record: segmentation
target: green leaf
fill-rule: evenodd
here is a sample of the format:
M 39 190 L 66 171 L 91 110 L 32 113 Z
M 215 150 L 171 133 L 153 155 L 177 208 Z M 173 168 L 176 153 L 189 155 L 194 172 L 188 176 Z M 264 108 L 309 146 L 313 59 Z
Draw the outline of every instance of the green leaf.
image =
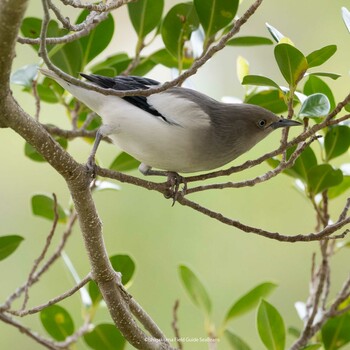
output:
M 33 214 L 50 220 L 52 221 L 54 218 L 54 201 L 52 198 L 45 195 L 34 195 L 31 200 Z M 57 207 L 59 215 L 59 222 L 66 222 L 66 215 L 64 211 L 61 206 L 57 203 Z
M 109 257 L 112 266 L 115 271 L 121 273 L 122 279 L 122 283 L 127 289 L 131 284 L 132 278 L 134 274 L 136 267 L 135 263 L 131 257 L 127 255 L 120 254 Z M 88 287 L 89 294 L 94 304 L 98 304 L 102 300 L 102 296 L 99 289 L 97 285 L 94 281 L 90 281 Z
M 40 319 L 45 329 L 51 337 L 58 341 L 62 341 L 66 339 L 66 338 L 74 333 L 74 325 L 73 320 L 69 313 L 62 307 L 58 305 L 51 305 L 40 312 Z
M 301 350 L 317 350 L 321 348 L 322 346 L 322 344 L 311 344 L 307 345 L 308 346 L 302 348 Z
M 295 88 L 297 84 L 303 77 L 308 67 L 307 59 L 298 49 L 293 46 L 289 44 L 282 43 L 277 45 L 276 46 L 274 52 L 276 61 L 283 76 L 288 83 L 291 87 Z
M 165 67 L 172 68 L 177 68 L 178 66 L 178 62 L 173 55 L 171 55 L 167 49 L 162 49 L 155 52 L 149 56 L 149 59 L 158 64 L 164 65 Z M 188 58 L 184 57 L 183 60 L 182 65 L 184 69 L 188 69 L 191 65 L 193 63 L 193 59 Z
M 284 35 L 280 32 L 274 27 L 267 23 L 265 24 L 267 28 L 274 40 L 278 43 L 282 40 L 281 39 L 285 38 L 285 35 Z
M 207 316 L 209 316 L 211 312 L 211 301 L 207 292 L 203 284 L 202 283 L 190 268 L 184 265 L 179 265 L 179 272 L 181 280 L 189 296 L 193 303 L 197 306 L 203 311 L 204 311 Z
M 326 77 L 330 78 L 334 80 L 335 80 L 342 76 L 340 75 L 335 73 L 323 72 L 315 72 L 311 73 L 308 73 L 308 75 L 313 76 L 319 76 Z
M 236 62 L 236 66 L 237 76 L 240 82 L 242 83 L 245 77 L 248 76 L 249 72 L 249 63 L 244 57 L 240 56 L 238 56 Z
M 226 315 L 225 320 L 226 322 L 232 319 L 250 311 L 256 307 L 259 303 L 261 299 L 266 297 L 278 286 L 275 284 L 270 282 L 266 282 L 260 284 L 254 288 L 244 295 L 238 300 L 233 304 Z
M 26 17 L 22 22 L 20 30 L 24 36 L 28 38 L 35 39 L 40 37 L 41 28 L 42 24 L 42 19 L 33 17 Z M 50 20 L 47 31 L 47 38 L 54 37 L 59 37 L 68 33 L 68 31 L 64 29 L 59 28 L 59 26 L 57 22 L 53 20 Z M 48 53 L 56 45 L 50 44 L 52 45 L 47 45 Z M 39 45 L 30 45 L 34 50 L 39 51 Z
M 97 282 L 91 281 L 88 284 L 88 292 L 92 302 L 95 305 L 99 304 L 102 299 L 102 295 L 96 283 Z
M 60 98 L 64 92 L 64 90 L 58 83 L 53 80 L 49 78 L 45 78 L 41 84 L 37 84 L 37 90 L 40 100 L 44 101 L 48 103 L 56 103 L 60 102 Z
M 324 81 L 316 76 L 312 75 L 310 75 L 307 80 L 305 84 L 303 89 L 303 93 L 308 96 L 317 93 L 321 93 L 327 96 L 328 99 L 330 103 L 330 109 L 333 110 L 335 106 L 335 101 L 334 96 L 331 89 L 329 87 Z
M 335 350 L 340 348 L 346 344 L 350 342 L 350 313 L 345 314 L 334 318 L 329 319 L 324 325 L 321 330 L 323 343 L 325 350 Z
M 107 69 L 113 69 L 113 73 L 107 76 L 114 76 L 123 72 L 128 66 L 131 61 L 131 58 L 125 53 L 118 53 L 118 54 L 111 56 L 110 56 L 102 61 L 94 65 L 90 68 L 91 72 L 95 74 L 100 74 L 101 71 Z
M 227 44 L 229 46 L 251 46 L 266 45 L 270 45 L 274 43 L 269 39 L 264 37 L 256 36 L 243 36 L 241 37 L 236 37 L 228 41 Z
M 294 165 L 288 169 L 285 170 L 284 173 L 295 178 L 299 178 L 306 184 L 308 180 L 308 171 L 313 167 L 317 166 L 317 160 L 316 156 L 314 152 L 310 146 L 305 148 L 305 149 L 297 159 Z M 293 147 L 287 150 L 287 158 L 289 159 L 290 155 L 295 151 L 296 147 Z
M 257 105 L 267 109 L 276 114 L 279 114 L 287 111 L 288 109 L 283 97 L 283 93 L 281 91 L 274 89 L 273 90 L 269 89 L 266 89 L 256 93 L 246 96 L 245 103 Z
M 194 0 L 194 5 L 200 21 L 202 25 L 205 32 L 205 36 L 207 40 L 212 38 L 218 31 L 228 25 L 234 18 L 238 10 L 239 0 Z
M 75 77 L 79 77 L 79 72 L 81 72 L 83 67 L 83 50 L 80 41 L 73 41 L 65 44 L 56 51 L 51 57 L 51 61 L 58 67 L 68 74 Z
M 36 64 L 31 64 L 22 67 L 17 70 L 11 74 L 11 78 L 10 79 L 11 83 L 18 85 L 23 86 L 31 90 L 33 81 L 36 77 L 38 72 L 38 67 L 40 67 Z
M 342 17 L 345 24 L 349 32 L 350 32 L 350 13 L 348 9 L 344 7 L 341 8 L 342 13 Z
M 131 257 L 127 255 L 119 254 L 111 257 L 110 258 L 111 263 L 114 270 L 121 273 L 122 275 L 122 284 L 125 286 L 130 282 L 132 278 L 135 271 L 136 266 L 135 263 Z
M 311 118 L 315 118 L 324 117 L 329 113 L 330 109 L 330 102 L 327 96 L 321 93 L 316 93 L 309 96 L 308 97 L 303 103 L 300 109 L 298 116 L 302 118 L 304 117 Z
M 18 235 L 8 235 L 4 236 L 0 236 L 0 260 L 3 260 L 13 253 L 18 247 L 20 243 L 24 240 L 24 238 Z
M 276 88 L 280 90 L 280 88 L 278 84 L 276 83 L 271 79 L 264 76 L 256 75 L 246 75 L 243 80 L 242 83 L 242 85 L 247 85 L 264 86 Z
M 184 43 L 190 39 L 192 32 L 198 28 L 199 24 L 198 18 L 192 3 L 179 3 L 170 9 L 163 21 L 161 31 L 163 41 L 166 48 L 177 60 L 181 62 L 184 55 L 183 51 Z
M 321 164 L 316 166 L 315 166 L 308 170 L 308 189 L 311 194 L 314 195 L 318 194 L 331 187 L 339 185 L 343 179 L 343 175 L 340 169 L 335 170 L 331 165 L 327 164 Z
M 95 29 L 91 30 L 87 36 L 81 37 L 78 41 L 82 49 L 83 56 L 82 58 L 81 71 L 85 66 L 85 65 L 93 59 L 102 52 L 103 52 L 110 42 L 113 36 L 114 32 L 114 21 L 112 15 L 109 13 L 106 20 L 102 21 Z M 82 23 L 91 12 L 87 10 L 83 10 L 80 14 L 76 22 L 77 23 Z
M 229 330 L 225 330 L 224 335 L 225 333 L 226 338 L 231 346 L 232 349 L 237 350 L 251 350 L 251 349 L 241 338 L 230 331 Z
M 284 350 L 286 337 L 285 328 L 283 320 L 277 309 L 266 301 L 262 300 L 259 307 L 257 315 L 257 325 L 259 334 L 261 339 L 265 346 L 269 350 Z
M 328 195 L 330 199 L 333 199 L 339 196 L 345 192 L 350 188 L 350 176 L 347 176 L 343 175 L 343 179 L 341 183 L 339 185 L 332 187 L 328 189 Z
M 109 167 L 109 169 L 117 171 L 128 171 L 132 170 L 137 169 L 140 164 L 140 162 L 125 152 L 122 152 L 117 156 Z
M 160 22 L 162 15 L 164 4 L 164 0 L 141 0 L 143 1 L 138 1 L 127 4 L 129 16 L 132 24 L 140 40 L 143 40 L 147 34 L 157 27 Z
M 343 154 L 347 151 L 350 146 L 350 127 L 343 125 L 338 125 L 329 128 L 325 136 L 324 143 L 326 154 L 326 159 L 327 163 L 330 160 Z
M 132 69 L 131 74 L 134 75 L 139 76 L 143 76 L 147 74 L 149 72 L 157 65 L 154 61 L 147 57 L 145 58 L 141 58 L 140 62 L 136 65 L 136 67 Z
M 98 324 L 92 331 L 88 333 L 84 334 L 83 338 L 86 343 L 91 349 L 98 350 L 121 350 L 125 349 L 126 341 L 118 329 L 112 324 Z
M 41 154 L 37 152 L 37 151 L 33 146 L 26 142 L 25 144 L 24 151 L 25 155 L 32 160 L 38 162 L 46 162 L 46 161 L 42 156 Z M 55 140 L 63 147 L 61 148 L 67 149 L 68 146 L 68 142 L 66 138 L 56 137 L 55 136 Z
M 326 62 L 330 57 L 334 55 L 334 54 L 337 50 L 337 46 L 335 45 L 328 45 L 318 50 L 314 51 L 311 53 L 306 57 L 308 65 L 309 68 L 319 66 Z

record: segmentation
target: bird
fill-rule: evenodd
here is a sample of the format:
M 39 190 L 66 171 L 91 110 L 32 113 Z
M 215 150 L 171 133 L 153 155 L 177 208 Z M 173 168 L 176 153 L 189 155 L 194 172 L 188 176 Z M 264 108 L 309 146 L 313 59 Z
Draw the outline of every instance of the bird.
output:
M 140 95 L 120 97 L 113 95 L 107 95 L 72 84 L 59 76 L 51 70 L 41 68 L 40 71 L 46 76 L 51 78 L 102 118 L 102 125 L 98 130 L 93 148 L 87 163 L 93 166 L 97 149 L 102 138 L 108 136 L 114 144 L 124 151 L 140 161 L 139 171 L 145 175 L 156 175 L 190 173 L 209 171 L 222 167 L 248 151 L 272 132 L 277 129 L 300 125 L 297 121 L 280 117 L 268 110 L 256 105 L 241 103 L 222 103 L 196 90 L 178 86 L 147 96 Z M 109 77 L 93 74 L 79 73 L 89 83 L 107 89 L 122 91 L 138 89 L 143 90 L 161 86 L 160 82 L 149 78 L 136 76 L 123 76 Z

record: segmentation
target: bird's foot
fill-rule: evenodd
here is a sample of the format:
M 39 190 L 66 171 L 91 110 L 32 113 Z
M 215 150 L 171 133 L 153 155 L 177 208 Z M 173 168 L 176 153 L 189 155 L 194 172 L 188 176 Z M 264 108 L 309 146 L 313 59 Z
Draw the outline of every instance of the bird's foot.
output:
M 96 170 L 97 166 L 95 161 L 95 157 L 90 155 L 87 161 L 86 166 L 87 172 L 92 179 L 95 179 L 96 177 Z
M 187 188 L 187 184 L 186 179 L 175 172 L 167 172 L 167 176 L 168 178 L 167 182 L 168 188 L 167 192 L 163 195 L 167 198 L 172 198 L 173 200 L 172 207 L 175 203 L 179 197 L 185 195 Z M 180 187 L 183 183 L 183 187 L 180 191 Z

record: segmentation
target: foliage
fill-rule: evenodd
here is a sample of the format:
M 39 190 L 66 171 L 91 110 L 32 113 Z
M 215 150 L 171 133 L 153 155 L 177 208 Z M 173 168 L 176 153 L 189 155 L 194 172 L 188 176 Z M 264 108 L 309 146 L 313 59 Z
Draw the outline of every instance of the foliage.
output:
M 145 75 L 158 65 L 177 69 L 179 73 L 190 67 L 193 62 L 232 29 L 239 6 L 239 0 L 196 0 L 177 4 L 164 14 L 164 0 L 144 0 L 128 4 L 128 14 L 137 38 L 134 57 L 120 51 L 105 59 L 104 55 L 114 35 L 115 25 L 113 16 L 108 14 L 107 19 L 84 36 L 73 41 L 47 47 L 50 58 L 55 65 L 70 75 L 78 77 L 80 70 L 110 76 L 124 73 L 139 75 Z M 267 31 L 273 39 L 260 36 L 237 36 L 227 42 L 228 46 L 249 46 L 272 45 L 271 52 L 284 84 L 276 83 L 272 78 L 261 75 L 249 74 L 249 64 L 242 56 L 237 64 L 238 76 L 246 88 L 243 102 L 259 105 L 277 113 L 287 113 L 288 118 L 295 117 L 307 127 L 321 124 L 336 106 L 336 98 L 326 79 L 338 79 L 339 75 L 332 72 L 314 70 L 330 60 L 337 52 L 337 45 L 328 45 L 306 54 L 276 28 L 267 23 Z M 350 146 L 350 128 L 348 123 L 325 125 L 321 132 L 323 139 L 318 142 L 318 148 L 307 146 L 291 166 L 283 170 L 284 174 L 292 178 L 297 188 L 316 210 L 318 229 L 327 218 L 321 215 L 330 202 L 350 188 L 350 176 L 344 169 L 347 164 L 343 163 Z M 256 310 L 257 330 L 263 345 L 269 350 L 282 350 L 286 348 L 286 328 L 282 315 L 274 306 L 265 300 L 277 286 L 271 282 L 260 283 L 235 301 L 227 311 L 220 326 L 216 327 L 212 315 L 213 303 L 205 286 L 195 272 L 186 265 L 180 265 L 178 269 L 181 281 L 191 301 L 203 312 L 205 320 L 205 332 L 213 339 L 224 335 L 232 349 L 241 350 L 253 349 L 229 328 L 232 323 L 247 313 Z M 12 74 L 12 83 L 23 86 L 23 92 L 39 96 L 41 102 L 62 105 L 75 129 L 96 130 L 101 122 L 89 118 L 90 111 L 66 94 L 60 86 L 49 79 L 38 76 L 38 68 L 41 63 L 37 62 L 23 67 Z M 335 350 L 350 342 L 350 312 L 344 308 L 344 314 L 327 319 L 314 337 L 309 339 L 304 349 L 318 349 Z M 64 341 L 77 331 L 69 311 L 58 305 L 51 305 L 40 311 L 40 320 L 45 330 L 54 340 Z M 127 341 L 112 323 L 100 323 L 86 330 L 82 338 L 91 349 L 124 349 Z M 31 208 L 34 215 L 59 224 L 68 224 L 74 215 L 71 207 L 64 208 L 48 195 L 34 194 L 31 200 Z M 134 260 L 128 254 L 118 254 L 110 257 L 110 263 L 116 272 L 121 273 L 123 286 L 130 287 L 136 267 Z M 90 304 L 81 300 L 84 317 L 92 324 L 97 311 L 102 305 L 102 295 L 96 283 L 92 281 L 84 288 Z M 19 235 L 0 236 L 0 261 L 13 254 L 23 240 Z M 23 20 L 20 33 L 28 38 L 39 38 L 43 22 L 41 18 L 28 17 Z M 116 157 L 109 169 L 124 172 L 138 168 L 139 162 L 124 152 Z M 293 145 L 284 154 L 268 159 L 267 163 L 274 169 L 290 159 L 298 148 Z M 57 21 L 52 19 L 48 27 L 48 37 L 62 37 L 70 32 Z M 24 147 L 25 156 L 36 162 L 46 161 L 36 149 L 27 142 Z M 200 42 L 201 52 L 195 52 L 193 38 L 195 31 L 203 36 Z M 56 135 L 55 140 L 65 149 L 69 148 L 70 138 Z M 93 190 L 119 189 L 105 182 L 99 184 L 96 180 Z M 342 14 L 346 27 L 350 30 L 350 15 L 347 9 L 343 7 Z M 83 22 L 90 13 L 84 9 L 77 16 L 76 24 Z M 151 44 L 155 38 L 162 40 L 162 47 L 154 50 Z M 39 51 L 39 45 L 33 45 L 34 50 Z M 144 54 L 146 46 L 150 53 Z

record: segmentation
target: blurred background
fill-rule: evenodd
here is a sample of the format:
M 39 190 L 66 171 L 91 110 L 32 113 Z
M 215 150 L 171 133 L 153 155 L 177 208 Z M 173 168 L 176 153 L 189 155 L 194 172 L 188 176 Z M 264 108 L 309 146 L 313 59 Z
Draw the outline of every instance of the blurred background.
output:
M 219 326 L 229 307 L 243 294 L 263 281 L 273 281 L 279 286 L 268 300 L 281 312 L 287 326 L 302 326 L 293 304 L 307 298 L 312 254 L 318 251 L 318 243 L 282 243 L 255 236 L 224 225 L 178 204 L 171 208 L 171 202 L 158 194 L 122 183 L 120 192 L 106 191 L 95 193 L 96 206 L 103 223 L 105 241 L 110 255 L 122 253 L 130 255 L 136 263 L 136 273 L 129 291 L 159 325 L 168 337 L 173 337 L 171 326 L 173 305 L 176 299 L 180 299 L 179 326 L 181 337 L 205 337 L 203 315 L 190 301 L 178 277 L 178 264 L 186 264 L 196 272 L 207 288 L 213 303 L 213 320 Z M 30 199 L 36 193 L 56 194 L 61 205 L 68 208 L 70 202 L 69 193 L 63 180 L 45 163 L 35 163 L 24 156 L 24 141 L 11 130 L 0 129 L 1 165 L 0 200 L 0 235 L 17 234 L 24 236 L 25 240 L 15 255 L 1 262 L 0 269 L 3 283 L 0 292 L 1 302 L 25 281 L 34 260 L 40 253 L 51 226 L 50 222 L 32 215 Z M 350 37 L 341 18 L 341 6 L 350 7 L 350 1 L 265 0 L 254 16 L 241 30 L 241 35 L 257 35 L 269 37 L 265 23 L 269 23 L 288 36 L 305 55 L 326 45 L 336 44 L 339 50 L 323 67 L 325 71 L 341 74 L 341 78 L 335 81 L 327 80 L 338 102 L 349 93 L 349 57 Z M 291 235 L 312 232 L 316 223 L 312 207 L 293 187 L 291 178 L 281 175 L 268 182 L 251 188 L 204 192 L 190 197 L 203 205 L 246 224 Z M 191 78 L 191 84 L 198 90 L 220 100 L 224 96 L 243 97 L 244 91 L 236 76 L 236 60 L 239 55 L 249 60 L 251 74 L 262 74 L 284 84 L 274 59 L 272 46 L 249 48 L 229 47 L 217 54 Z M 63 262 L 58 261 L 30 291 L 30 306 L 40 304 L 72 287 L 74 283 Z M 107 54 L 123 51 L 133 54 L 137 38 L 129 21 L 126 7 L 114 12 L 116 27 L 115 34 Z M 82 278 L 89 272 L 89 266 L 78 225 L 65 250 Z M 0 323 L 0 348 L 34 350 L 40 347 L 13 328 Z M 230 329 L 241 336 L 255 349 L 263 349 L 256 330 L 254 312 L 230 323 Z M 332 296 L 338 291 L 349 272 L 349 250 L 343 250 L 332 259 Z M 281 133 L 277 132 L 233 163 L 238 164 L 262 155 L 278 146 Z M 63 125 L 68 124 L 64 109 L 42 103 L 41 122 Z M 31 47 L 19 44 L 13 69 L 39 61 Z M 69 143 L 68 151 L 80 162 L 85 162 L 92 146 L 80 139 Z M 80 298 L 77 294 L 60 304 L 72 313 L 77 328 L 82 324 Z M 30 95 L 22 92 L 20 87 L 13 85 L 13 93 L 24 109 L 34 116 L 35 102 Z M 114 146 L 103 143 L 98 152 L 99 164 L 107 167 L 118 153 Z M 263 174 L 269 168 L 265 163 L 253 169 L 230 177 L 233 182 Z M 147 75 L 160 81 L 171 80 L 171 70 L 158 66 Z M 346 194 L 331 202 L 330 209 L 334 220 L 340 212 L 346 200 Z M 31 1 L 26 16 L 42 17 L 40 1 Z M 45 334 L 37 315 L 22 320 L 26 324 Z M 97 313 L 96 320 L 109 321 L 108 312 L 104 308 Z M 185 349 L 206 349 L 208 344 L 185 344 Z M 244 0 L 238 12 L 242 14 L 252 1 Z M 165 0 L 165 12 L 179 1 Z M 58 242 L 65 225 L 60 225 L 54 240 Z M 349 154 L 338 159 L 339 164 L 349 162 Z M 223 339 L 220 349 L 229 348 Z M 86 345 L 79 342 L 78 349 L 85 349 Z M 66 15 L 77 16 L 73 10 Z M 288 344 L 294 339 L 288 335 Z M 142 176 L 136 170 L 133 175 Z

